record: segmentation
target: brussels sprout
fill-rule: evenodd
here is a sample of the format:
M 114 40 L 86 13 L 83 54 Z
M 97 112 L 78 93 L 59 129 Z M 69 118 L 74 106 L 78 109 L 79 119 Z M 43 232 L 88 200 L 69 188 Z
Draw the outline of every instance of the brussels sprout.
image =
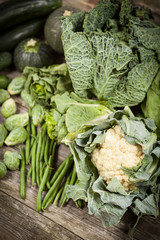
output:
M 4 159 L 3 161 L 9 170 L 15 170 L 19 168 L 21 156 L 16 152 L 6 151 L 4 155 Z
M 5 144 L 8 146 L 13 146 L 17 144 L 24 143 L 27 137 L 27 132 L 24 127 L 16 127 L 18 128 L 14 128 L 9 134 L 5 140 Z
M 1 104 L 5 101 L 10 98 L 10 96 L 7 90 L 1 89 L 0 90 L 0 104 Z
M 2 178 L 6 175 L 7 171 L 6 165 L 2 162 L 0 162 L 0 178 Z
M 8 132 L 2 123 L 1 125 L 0 123 L 0 147 L 4 145 L 3 144 L 7 136 Z
M 1 110 L 1 114 L 6 118 L 7 118 L 16 113 L 16 105 L 15 101 L 11 98 L 7 100 L 2 104 Z
M 15 114 L 6 119 L 4 124 L 8 131 L 10 131 L 19 126 L 23 127 L 27 125 L 29 120 L 29 114 L 27 113 L 23 113 L 19 114 Z
M 9 82 L 9 78 L 7 76 L 1 75 L 0 76 L 0 89 L 6 89 L 8 86 Z
M 33 123 L 35 126 L 39 126 L 43 120 L 44 116 L 44 107 L 38 104 L 37 104 L 33 107 L 32 112 L 32 119 Z
M 15 95 L 20 93 L 22 91 L 26 78 L 23 76 L 19 76 L 21 77 L 15 77 L 8 86 L 8 91 L 11 95 Z
M 24 89 L 21 91 L 21 97 L 23 100 L 28 106 L 32 108 L 35 104 L 35 102 L 32 96 Z

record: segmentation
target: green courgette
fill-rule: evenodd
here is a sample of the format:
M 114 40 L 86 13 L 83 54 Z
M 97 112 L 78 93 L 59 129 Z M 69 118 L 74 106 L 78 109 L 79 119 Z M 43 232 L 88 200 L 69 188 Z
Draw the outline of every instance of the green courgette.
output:
M 26 22 L 23 23 L 14 28 L 9 31 L 8 31 L 2 35 L 0 35 L 0 52 L 6 51 L 10 51 L 16 47 L 20 41 L 21 41 L 27 38 L 37 36 L 43 29 L 44 24 L 44 20 L 42 19 L 35 19 L 37 20 L 33 20 Z
M 61 0 L 27 0 L 17 1 L 10 0 L 8 1 L 8 5 L 9 6 L 0 8 L 0 30 L 1 32 L 11 27 L 21 23 L 25 21 L 46 16 L 55 9 L 61 6 L 62 2 Z
M 12 57 L 11 53 L 7 52 L 4 52 L 0 53 L 0 71 L 8 67 L 12 64 Z

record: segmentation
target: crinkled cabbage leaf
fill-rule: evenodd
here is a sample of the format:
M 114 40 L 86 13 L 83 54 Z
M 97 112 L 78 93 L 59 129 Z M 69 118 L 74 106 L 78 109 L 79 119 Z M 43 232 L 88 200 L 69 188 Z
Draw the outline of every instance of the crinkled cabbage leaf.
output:
M 82 97 L 86 97 L 91 92 L 100 99 L 107 100 L 111 107 L 116 107 L 133 106 L 137 105 L 143 101 L 150 86 L 155 78 L 159 68 L 160 54 L 160 27 L 153 23 L 150 11 L 141 7 L 137 8 L 132 7 L 128 0 L 120 1 L 116 0 L 101 1 L 88 13 L 84 11 L 74 13 L 70 16 L 65 16 L 62 20 L 62 39 L 65 57 L 75 93 Z

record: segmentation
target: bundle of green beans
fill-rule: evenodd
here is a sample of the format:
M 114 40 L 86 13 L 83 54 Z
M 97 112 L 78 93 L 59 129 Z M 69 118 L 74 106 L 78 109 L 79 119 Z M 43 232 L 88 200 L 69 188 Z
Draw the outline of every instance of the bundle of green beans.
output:
M 24 158 L 26 162 L 26 165 L 31 164 L 27 176 L 27 181 L 31 176 L 31 181 L 32 185 L 37 184 L 38 188 L 37 203 L 37 210 L 38 212 L 45 209 L 53 202 L 54 205 L 58 203 L 61 208 L 68 200 L 66 194 L 66 185 L 74 185 L 77 181 L 77 177 L 76 170 L 72 154 L 71 154 L 61 163 L 56 171 L 53 168 L 54 163 L 55 159 L 55 155 L 56 141 L 49 138 L 47 131 L 47 127 L 45 123 L 40 127 L 36 127 L 33 123 L 32 118 L 32 113 L 29 109 L 29 120 L 28 124 L 26 128 L 28 135 L 25 145 L 25 154 Z M 82 207 L 83 203 L 80 201 L 75 202 L 77 207 Z M 42 199 L 43 191 L 46 193 L 44 199 Z M 21 193 L 21 198 L 23 195 Z

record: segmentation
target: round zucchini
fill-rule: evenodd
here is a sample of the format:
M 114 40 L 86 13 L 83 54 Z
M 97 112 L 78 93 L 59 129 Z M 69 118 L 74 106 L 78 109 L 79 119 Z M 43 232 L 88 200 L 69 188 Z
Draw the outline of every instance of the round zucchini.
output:
M 54 57 L 52 48 L 48 45 L 36 38 L 28 38 L 30 39 L 26 39 L 19 43 L 15 49 L 13 59 L 14 57 L 14 64 L 17 70 L 19 70 L 21 73 L 26 66 L 27 66 L 40 68 L 44 66 L 49 66 L 53 64 L 54 62 Z
M 44 28 L 44 35 L 47 42 L 52 48 L 55 51 L 61 54 L 63 54 L 63 47 L 61 39 L 61 17 L 65 14 L 72 14 L 72 12 L 76 12 L 80 10 L 74 8 L 68 7 L 60 7 L 52 12 L 47 19 Z

